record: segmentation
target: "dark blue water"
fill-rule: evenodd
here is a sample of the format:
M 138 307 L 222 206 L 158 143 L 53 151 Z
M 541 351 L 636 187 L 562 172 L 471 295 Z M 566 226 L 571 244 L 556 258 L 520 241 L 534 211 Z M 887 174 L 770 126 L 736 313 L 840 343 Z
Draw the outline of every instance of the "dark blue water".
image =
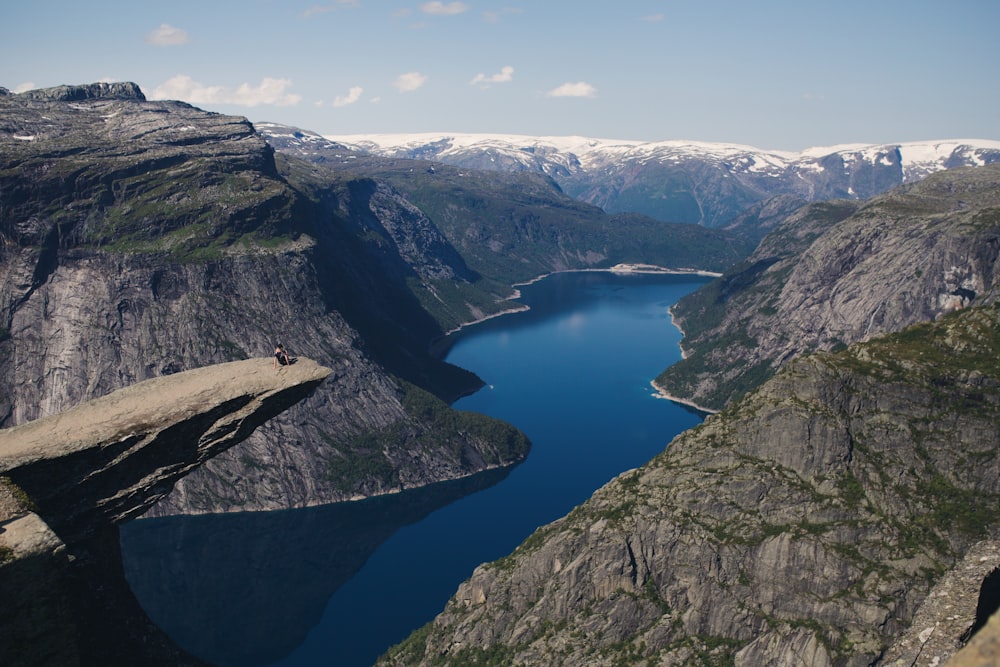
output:
M 617 474 L 648 461 L 678 433 L 700 422 L 700 414 L 655 396 L 649 381 L 679 357 L 679 332 L 671 325 L 666 308 L 707 280 L 696 276 L 624 275 L 591 272 L 559 274 L 523 288 L 521 301 L 532 309 L 478 324 L 457 335 L 446 359 L 478 374 L 489 386 L 455 404 L 458 409 L 482 412 L 508 421 L 524 431 L 534 444 L 526 462 L 514 468 L 387 498 L 295 511 L 136 521 L 122 528 L 123 559 L 130 583 L 149 614 L 176 641 L 195 654 L 223 665 L 368 666 L 391 645 L 432 619 L 477 565 L 508 554 L 537 527 L 562 516 Z

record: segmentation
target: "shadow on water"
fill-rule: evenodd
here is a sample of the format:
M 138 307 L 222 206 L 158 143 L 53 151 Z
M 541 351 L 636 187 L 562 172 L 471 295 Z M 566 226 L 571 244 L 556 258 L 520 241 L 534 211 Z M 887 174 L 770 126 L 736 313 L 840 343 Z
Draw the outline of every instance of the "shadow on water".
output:
M 476 566 L 507 555 L 537 528 L 563 516 L 612 477 L 659 454 L 675 434 L 700 422 L 703 415 L 689 407 L 654 399 L 650 379 L 680 357 L 680 333 L 670 322 L 668 307 L 708 280 L 698 276 L 623 276 L 596 273 L 563 273 L 525 287 L 521 301 L 531 309 L 480 323 L 450 338 L 447 361 L 484 377 L 487 387 L 454 403 L 456 409 L 484 413 L 517 426 L 533 442 L 530 456 L 516 468 L 390 497 L 295 511 L 143 520 L 122 527 L 121 542 L 127 577 L 145 611 L 179 644 L 197 656 L 223 666 L 238 665 L 369 667 L 386 650 L 435 617 Z
M 458 499 L 497 484 L 509 474 L 510 468 L 484 472 L 469 478 L 367 500 L 285 511 L 173 517 L 136 520 L 120 527 L 124 570 L 131 588 L 151 619 L 182 647 L 201 658 L 220 665 L 261 665 L 274 662 L 298 647 L 321 618 L 331 596 L 360 569 L 379 546 L 401 528 Z

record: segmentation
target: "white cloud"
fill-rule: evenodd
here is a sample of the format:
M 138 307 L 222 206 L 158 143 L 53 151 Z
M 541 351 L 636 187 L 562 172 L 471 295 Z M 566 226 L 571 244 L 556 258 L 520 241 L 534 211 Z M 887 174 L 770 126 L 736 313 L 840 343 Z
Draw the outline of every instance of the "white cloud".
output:
M 651 14 L 653 15 L 648 15 L 642 18 L 643 21 L 648 22 L 661 22 L 666 19 L 664 14 Z
M 466 12 L 470 8 L 464 2 L 457 2 L 446 3 L 438 1 L 424 2 L 419 8 L 425 13 L 436 15 L 454 15 Z
M 152 95 L 152 99 L 174 99 L 181 100 L 194 104 L 231 104 L 252 107 L 260 105 L 291 106 L 298 104 L 301 100 L 301 96 L 286 91 L 292 84 L 291 80 L 265 77 L 256 86 L 245 82 L 233 90 L 220 86 L 207 86 L 195 81 L 187 75 L 177 75 L 154 89 Z
M 482 73 L 477 74 L 470 82 L 470 85 L 486 85 L 494 83 L 504 83 L 509 82 L 513 79 L 514 68 L 510 66 L 504 66 L 499 73 L 488 76 Z
M 584 82 L 567 82 L 548 92 L 546 96 L 553 97 L 582 97 L 593 98 L 597 96 L 597 89 L 591 84 Z
M 418 72 L 410 72 L 402 74 L 396 78 L 393 84 L 401 93 L 406 92 L 411 92 L 416 90 L 423 86 L 426 82 L 428 77 Z
M 21 93 L 36 89 L 37 85 L 33 82 L 25 82 L 15 86 L 12 90 L 12 92 L 17 93 Z
M 347 96 L 337 96 L 333 102 L 333 107 L 338 108 L 347 106 L 353 104 L 359 100 L 364 90 L 359 86 L 354 86 L 349 89 Z
M 172 26 L 168 24 L 161 24 L 160 26 L 146 35 L 145 41 L 149 44 L 156 46 L 175 46 L 187 43 L 188 37 L 186 31 Z

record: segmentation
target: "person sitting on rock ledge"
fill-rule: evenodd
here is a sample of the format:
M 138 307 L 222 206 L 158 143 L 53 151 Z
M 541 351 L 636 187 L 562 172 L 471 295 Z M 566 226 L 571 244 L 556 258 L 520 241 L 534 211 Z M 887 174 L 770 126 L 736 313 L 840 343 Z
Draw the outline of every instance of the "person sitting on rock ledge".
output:
M 279 343 L 275 349 L 274 356 L 273 368 L 277 369 L 279 364 L 283 366 L 288 365 L 294 362 L 289 356 L 282 344 Z

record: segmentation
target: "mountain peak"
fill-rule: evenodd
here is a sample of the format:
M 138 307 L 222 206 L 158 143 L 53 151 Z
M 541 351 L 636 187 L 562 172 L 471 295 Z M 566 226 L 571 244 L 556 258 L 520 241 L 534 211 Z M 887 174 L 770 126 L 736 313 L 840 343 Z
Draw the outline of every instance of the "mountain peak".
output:
M 27 91 L 19 95 L 31 99 L 59 101 L 78 101 L 92 99 L 129 99 L 145 101 L 145 96 L 137 84 L 130 82 L 100 82 L 91 84 L 73 85 L 64 85 Z
M 711 227 L 727 227 L 751 205 L 775 196 L 794 197 L 804 202 L 832 199 L 866 199 L 904 183 L 916 182 L 935 172 L 962 166 L 979 166 L 1000 161 L 1000 140 L 959 139 L 877 144 L 849 144 L 810 148 L 798 152 L 762 149 L 742 144 L 685 140 L 650 141 L 605 139 L 577 136 L 536 136 L 493 134 L 426 133 L 422 134 L 378 134 L 322 137 L 343 147 L 386 158 L 431 160 L 459 167 L 514 172 L 540 172 L 554 179 L 568 195 L 611 213 L 634 212 L 668 222 L 689 222 Z

